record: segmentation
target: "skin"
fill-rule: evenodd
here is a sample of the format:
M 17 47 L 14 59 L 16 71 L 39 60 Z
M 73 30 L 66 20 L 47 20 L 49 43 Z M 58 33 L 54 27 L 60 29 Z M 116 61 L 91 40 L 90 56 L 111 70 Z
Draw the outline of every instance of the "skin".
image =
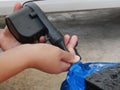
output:
M 63 50 L 55 46 L 49 44 L 45 44 L 45 37 L 43 36 L 39 38 L 39 43 L 29 44 L 20 44 L 11 34 L 6 26 L 4 29 L 0 29 L 0 46 L 4 52 L 3 51 L 0 55 L 0 83 L 6 80 L 24 70 L 24 69 L 33 68 L 40 70 L 47 73 L 56 74 L 67 71 L 73 63 L 78 62 L 80 58 L 77 56 L 76 56 L 73 48 L 74 48 L 78 40 L 77 36 L 76 35 L 70 36 L 71 35 L 66 35 L 64 36 L 64 40 L 65 44 L 69 51 L 69 52 Z M 21 4 L 19 3 L 17 3 L 14 8 L 14 11 L 18 10 L 21 8 Z M 48 52 L 49 51 L 51 52 Z

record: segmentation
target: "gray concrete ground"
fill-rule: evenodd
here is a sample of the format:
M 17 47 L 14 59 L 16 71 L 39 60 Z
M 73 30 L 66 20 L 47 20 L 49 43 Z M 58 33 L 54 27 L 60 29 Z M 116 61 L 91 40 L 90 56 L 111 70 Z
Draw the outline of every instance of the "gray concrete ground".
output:
M 55 26 L 58 30 L 60 30 L 63 34 L 68 33 L 71 35 L 75 34 L 79 36 L 78 52 L 79 52 L 82 57 L 82 61 L 84 62 L 95 61 L 104 61 L 104 62 L 108 61 L 113 62 L 113 61 L 118 62 L 120 61 L 120 37 L 120 9 L 110 9 L 108 10 L 97 10 L 81 12 L 74 12 L 64 13 L 50 14 L 48 16 L 51 21 Z M 57 75 L 53 75 L 44 73 L 37 70 L 31 69 L 29 69 L 24 71 L 12 78 L 0 84 L 0 90 L 59 90 L 60 86 L 62 82 L 65 78 L 66 77 L 66 73 L 64 73 Z

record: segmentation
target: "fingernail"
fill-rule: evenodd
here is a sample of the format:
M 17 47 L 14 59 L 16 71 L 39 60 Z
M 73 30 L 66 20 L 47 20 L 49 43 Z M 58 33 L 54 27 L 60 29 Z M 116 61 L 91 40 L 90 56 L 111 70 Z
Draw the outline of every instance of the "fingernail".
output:
M 75 54 L 74 58 L 71 63 L 75 63 L 80 61 L 80 57 L 76 55 Z
M 77 55 L 75 55 L 75 62 L 78 62 L 80 59 L 81 58 Z

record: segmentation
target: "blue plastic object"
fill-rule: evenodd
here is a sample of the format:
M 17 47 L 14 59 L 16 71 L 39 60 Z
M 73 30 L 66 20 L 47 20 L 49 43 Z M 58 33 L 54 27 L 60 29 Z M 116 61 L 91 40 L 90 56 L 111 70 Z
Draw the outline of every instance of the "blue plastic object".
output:
M 65 80 L 62 84 L 61 86 L 61 90 L 85 90 L 86 85 L 85 84 L 85 80 L 86 76 L 90 75 L 97 71 L 99 71 L 105 68 L 112 66 L 118 65 L 118 63 L 106 62 L 93 62 L 85 63 L 79 62 L 77 63 L 72 65 L 68 72 L 67 76 Z

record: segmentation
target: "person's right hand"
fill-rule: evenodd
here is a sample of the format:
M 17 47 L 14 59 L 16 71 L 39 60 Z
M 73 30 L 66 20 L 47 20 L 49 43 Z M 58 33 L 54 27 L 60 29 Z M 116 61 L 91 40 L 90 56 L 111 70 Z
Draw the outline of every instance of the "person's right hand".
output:
M 29 68 L 34 68 L 48 73 L 55 74 L 56 74 L 67 71 L 70 67 L 71 66 L 71 62 L 74 63 L 72 62 L 77 62 L 79 59 L 79 57 L 74 57 L 74 55 L 69 52 L 63 50 L 55 46 L 48 44 L 43 44 L 40 43 L 36 44 L 27 44 L 21 45 L 12 49 L 6 51 L 6 56 L 10 56 L 14 59 L 17 59 L 15 60 L 14 60 L 15 61 L 10 63 L 14 63 L 12 64 L 20 66 L 18 62 L 22 63 L 23 65 L 24 63 L 24 67 Z M 17 71 L 21 70 L 20 67 L 17 69 L 20 69 L 15 71 Z M 12 61 L 14 61 L 12 60 L 10 60 Z
M 24 44 L 16 47 L 12 49 L 10 49 L 6 51 L 1 53 L 0 56 L 0 82 L 2 82 L 15 75 L 18 73 L 19 73 L 25 69 L 30 68 L 34 68 L 42 71 L 47 73 L 56 74 L 61 73 L 66 71 L 70 68 L 71 64 L 71 63 L 75 63 L 75 62 L 79 61 L 79 57 L 75 57 L 72 53 L 65 51 L 55 46 L 48 44 L 43 44 L 37 43 L 39 44 Z

